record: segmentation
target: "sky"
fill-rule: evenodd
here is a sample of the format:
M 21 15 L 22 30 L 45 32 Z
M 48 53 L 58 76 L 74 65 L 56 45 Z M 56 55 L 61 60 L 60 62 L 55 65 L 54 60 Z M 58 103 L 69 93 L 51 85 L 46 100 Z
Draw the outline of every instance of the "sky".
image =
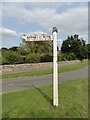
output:
M 0 34 L 2 34 L 2 46 L 0 46 L 1 47 L 6 47 L 19 46 L 21 42 L 22 44 L 22 40 L 21 38 L 22 34 L 27 34 L 27 36 L 30 32 L 31 34 L 38 33 L 45 33 L 49 35 L 53 34 L 52 33 L 52 29 L 55 25 L 58 29 L 58 40 L 60 40 L 61 38 L 62 41 L 66 39 L 68 35 L 72 35 L 77 34 L 81 37 L 86 40 L 86 43 L 88 43 L 88 2 L 42 2 L 2 2 L 2 4 L 0 4 L 0 8 L 2 8 L 2 12 L 0 12 L 0 18 L 2 18 L 2 24 L 0 24 Z M 58 44 L 59 46 L 59 41 Z

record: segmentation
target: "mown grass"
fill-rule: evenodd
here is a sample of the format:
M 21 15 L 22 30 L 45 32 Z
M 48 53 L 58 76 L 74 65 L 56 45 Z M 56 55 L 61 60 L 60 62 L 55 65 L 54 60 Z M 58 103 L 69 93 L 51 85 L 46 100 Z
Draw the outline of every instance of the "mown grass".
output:
M 52 96 L 52 86 L 36 87 L 23 90 L 15 92 L 4 93 L 2 96 L 2 112 L 3 118 L 87 118 L 88 116 L 88 79 L 86 78 L 87 79 L 82 79 L 78 80 L 70 81 L 63 83 L 59 84 L 59 106 L 57 107 L 53 107 L 52 102 L 53 97 Z
M 52 74 L 53 70 L 51 69 L 46 69 L 48 70 L 44 69 L 42 70 L 36 70 L 24 72 L 20 72 L 7 74 L 2 74 L 2 76 L 0 76 L 0 78 L 12 78 L 19 77 L 32 76 L 39 76 L 48 74 Z M 80 62 L 80 63 L 72 65 L 65 66 L 61 67 L 58 68 L 59 73 L 70 71 L 72 71 L 80 69 L 86 67 L 88 64 L 88 62 Z

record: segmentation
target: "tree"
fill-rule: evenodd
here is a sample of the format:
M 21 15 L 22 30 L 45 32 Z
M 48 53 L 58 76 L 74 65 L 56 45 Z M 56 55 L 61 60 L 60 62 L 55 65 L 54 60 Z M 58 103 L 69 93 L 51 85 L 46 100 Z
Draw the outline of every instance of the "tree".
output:
M 27 55 L 27 51 L 25 50 L 24 46 L 21 46 L 21 44 L 18 48 L 18 53 L 23 56 Z
M 88 51 L 85 43 L 85 40 L 81 39 L 83 38 L 79 39 L 79 35 L 74 34 L 76 35 L 72 36 L 68 36 L 68 38 L 64 41 L 63 42 L 61 49 L 61 51 L 64 53 L 68 53 L 66 54 L 70 53 L 74 53 L 78 59 L 82 60 L 83 59 L 87 58 Z
M 23 40 L 23 43 L 21 45 L 25 50 L 27 53 L 27 54 L 36 53 L 40 54 L 47 53 L 52 53 L 52 49 L 53 49 L 52 43 L 49 42 L 51 41 L 34 41 L 28 42 L 28 43 Z
M 10 51 L 18 51 L 18 47 L 16 46 L 9 48 Z

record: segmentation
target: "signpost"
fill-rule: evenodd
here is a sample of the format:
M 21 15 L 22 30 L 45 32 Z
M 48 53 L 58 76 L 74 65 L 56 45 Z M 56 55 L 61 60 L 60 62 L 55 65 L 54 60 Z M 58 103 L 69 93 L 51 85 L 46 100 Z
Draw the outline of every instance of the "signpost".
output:
M 53 40 L 53 104 L 54 106 L 58 106 L 58 73 L 57 58 L 57 37 L 58 29 L 55 27 L 53 27 L 52 34 L 53 32 L 53 37 L 51 36 L 47 36 L 43 34 L 40 36 L 34 35 L 30 35 L 28 36 L 24 35 L 23 34 L 22 39 L 25 39 L 26 42 L 37 41 L 49 41 Z
M 58 106 L 58 73 L 57 60 L 57 33 L 58 31 L 56 27 L 53 27 L 53 32 L 52 30 L 53 36 L 53 104 L 54 106 Z

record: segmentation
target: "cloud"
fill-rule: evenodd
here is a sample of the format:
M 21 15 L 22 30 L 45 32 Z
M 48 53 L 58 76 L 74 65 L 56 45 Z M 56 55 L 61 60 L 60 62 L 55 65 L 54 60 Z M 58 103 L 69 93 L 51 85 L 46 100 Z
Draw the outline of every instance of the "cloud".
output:
M 31 34 L 31 35 L 34 34 L 32 35 L 37 34 L 35 35 L 47 34 L 46 32 L 40 31 L 37 31 L 33 32 L 23 33 L 19 33 L 20 37 L 21 36 L 24 34 L 28 35 Z
M 19 35 L 16 33 L 17 32 L 6 28 L 0 28 L 0 36 L 2 36 L 3 41 L 5 39 L 7 39 L 13 37 L 17 37 Z M 1 39 L 2 38 L 0 38 L 0 39 Z
M 39 3 L 39 8 L 38 6 L 37 8 L 38 4 L 33 5 L 33 7 L 31 10 L 30 7 L 32 6 L 32 2 L 31 5 L 29 2 L 29 6 L 30 5 L 28 10 L 25 6 L 27 4 L 20 3 L 22 4 L 18 3 L 19 4 L 15 3 L 16 4 L 12 3 L 6 3 L 8 4 L 3 4 L 3 16 L 12 17 L 10 18 L 15 18 L 23 22 L 27 22 L 30 23 L 34 22 L 39 23 L 43 21 L 43 22 L 49 19 L 46 17 L 53 16 L 54 12 L 55 14 L 55 9 L 47 8 L 40 8 L 40 4 Z
M 54 5 L 54 3 L 51 4 L 52 8 L 51 6 L 50 8 L 50 4 L 49 2 L 47 7 L 46 8 L 46 3 L 42 5 L 44 6 L 42 7 L 39 6 L 43 4 L 39 3 L 29 3 L 28 5 L 28 9 L 27 7 L 27 3 L 10 3 L 8 4 L 4 4 L 3 7 L 3 15 L 11 18 L 14 18 L 23 23 L 31 23 L 29 24 L 35 23 L 36 25 L 36 23 L 40 25 L 48 30 L 52 30 L 53 25 L 54 26 L 58 27 L 60 33 L 65 34 L 69 34 L 67 35 L 76 33 L 79 34 L 83 34 L 87 33 L 88 29 L 88 8 L 83 6 L 84 7 L 70 8 L 69 8 L 63 11 L 58 11 L 57 13 L 57 8 L 60 9 L 59 6 L 64 4 L 56 5 L 56 7 L 53 7 Z M 67 5 L 71 5 L 70 3 Z
M 61 33 L 62 32 L 66 34 L 79 33 L 79 34 L 84 33 L 88 31 L 88 9 L 86 7 L 82 7 L 80 8 L 74 8 L 67 10 L 67 11 L 60 14 L 58 14 L 52 18 L 52 19 L 49 24 L 50 25 L 51 28 L 53 26 L 51 25 L 50 24 L 51 22 L 53 25 L 58 27 Z M 54 23 L 52 22 L 57 21 Z

